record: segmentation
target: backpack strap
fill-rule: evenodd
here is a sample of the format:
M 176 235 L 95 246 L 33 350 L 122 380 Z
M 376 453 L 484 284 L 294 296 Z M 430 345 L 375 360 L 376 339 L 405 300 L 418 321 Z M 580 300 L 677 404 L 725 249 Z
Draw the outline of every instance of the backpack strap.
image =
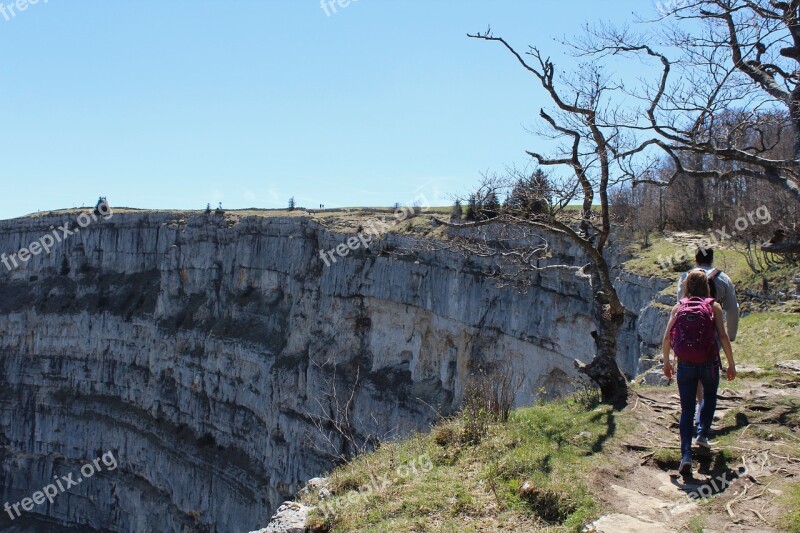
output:
M 719 301 L 721 300 L 720 293 L 716 281 L 719 276 L 722 272 L 721 270 L 714 268 L 706 273 L 707 280 L 711 291 L 711 295 L 715 300 Z

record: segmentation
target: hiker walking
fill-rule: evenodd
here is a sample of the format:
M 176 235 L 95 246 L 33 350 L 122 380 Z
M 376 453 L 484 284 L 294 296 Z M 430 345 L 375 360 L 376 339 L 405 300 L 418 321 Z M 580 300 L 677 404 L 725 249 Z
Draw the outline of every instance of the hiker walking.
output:
M 691 449 L 694 425 L 695 397 L 698 384 L 703 385 L 703 399 L 697 436 L 695 443 L 700 446 L 709 447 L 708 432 L 716 407 L 717 391 L 720 378 L 720 367 L 718 361 L 717 338 L 725 353 L 728 365 L 727 376 L 728 381 L 735 379 L 736 373 L 731 344 L 724 324 L 722 306 L 710 297 L 709 282 L 705 272 L 697 270 L 687 273 L 683 297 L 673 309 L 663 338 L 662 351 L 664 366 L 663 370 L 666 377 L 672 380 L 675 370 L 670 359 L 670 349 L 674 351 L 677 361 L 677 380 L 681 404 L 680 430 L 681 452 L 680 474 L 685 475 L 691 474 L 692 462 Z
M 739 308 L 734 285 L 730 278 L 719 269 L 713 267 L 714 249 L 699 247 L 695 255 L 696 267 L 692 270 L 699 270 L 705 273 L 709 282 L 710 292 L 710 297 L 715 299 L 722 306 L 729 339 L 733 343 L 737 338 L 739 318 Z M 695 423 L 699 426 L 700 422 L 699 416 L 702 406 L 703 393 L 702 384 L 698 384 L 697 395 L 697 406 L 696 410 L 697 416 Z M 684 273 L 679 280 L 677 293 L 679 302 L 683 297 L 683 289 L 688 273 Z M 719 352 L 721 345 L 717 339 L 717 360 L 719 360 Z
M 734 285 L 731 279 L 719 269 L 713 267 L 714 257 L 714 250 L 710 248 L 699 248 L 695 255 L 696 267 L 692 270 L 701 270 L 706 273 L 710 288 L 710 296 L 722 306 L 729 339 L 734 343 L 738 334 L 739 314 L 739 308 Z M 683 299 L 683 286 L 688 275 L 688 271 L 681 276 L 678 284 L 678 300 Z

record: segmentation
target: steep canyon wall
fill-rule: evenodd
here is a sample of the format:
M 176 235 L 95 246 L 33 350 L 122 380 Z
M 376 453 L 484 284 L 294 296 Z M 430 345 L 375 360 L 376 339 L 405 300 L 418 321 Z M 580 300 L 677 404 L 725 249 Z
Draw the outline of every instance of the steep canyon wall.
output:
M 0 265 L 0 502 L 17 502 L 104 453 L 113 452 L 119 467 L 85 480 L 25 515 L 34 522 L 111 531 L 248 531 L 268 522 L 273 509 L 308 479 L 331 468 L 328 419 L 340 420 L 341 410 L 347 412 L 348 431 L 360 440 L 426 429 L 439 411 L 447 413 L 458 407 L 469 374 L 477 365 L 501 361 L 524 381 L 516 400 L 529 403 L 540 390 L 552 395 L 569 390 L 575 375 L 573 359 L 587 361 L 593 352 L 590 289 L 569 271 L 538 276 L 525 294 L 485 278 L 473 259 L 422 247 L 411 237 L 394 233 L 328 267 L 319 259 L 319 249 L 331 249 L 348 237 L 307 216 L 221 216 L 167 212 L 120 213 L 82 229 L 11 272 Z M 619 363 L 633 374 L 642 346 L 649 349 L 662 317 L 657 309 L 643 322 L 639 313 L 666 284 L 619 273 L 618 289 L 630 313 L 620 343 Z M 11 254 L 74 217 L 62 214 L 0 221 L 0 252 Z M 562 242 L 556 260 L 576 257 L 579 252 Z M 338 433 L 331 433 L 334 446 L 344 445 Z M 403 249 L 418 249 L 414 254 L 391 253 Z

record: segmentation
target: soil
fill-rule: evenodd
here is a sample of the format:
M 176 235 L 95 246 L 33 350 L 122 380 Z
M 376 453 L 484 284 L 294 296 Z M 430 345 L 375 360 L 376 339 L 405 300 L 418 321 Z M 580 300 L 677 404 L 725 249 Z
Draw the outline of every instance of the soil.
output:
M 685 478 L 677 473 L 679 454 L 678 422 L 680 410 L 676 386 L 632 392 L 630 404 L 623 413 L 635 426 L 624 441 L 606 450 L 607 464 L 593 475 L 589 486 L 610 511 L 585 530 L 600 533 L 696 531 L 710 532 L 781 532 L 780 517 L 786 510 L 783 495 L 787 485 L 800 481 L 800 459 L 796 456 L 800 445 L 800 415 L 797 408 L 800 397 L 799 378 L 795 377 L 771 383 L 746 382 L 742 388 L 720 390 L 718 407 L 710 437 L 711 450 L 693 448 L 693 474 Z M 727 439 L 736 444 L 723 446 L 714 440 L 737 431 L 737 439 Z

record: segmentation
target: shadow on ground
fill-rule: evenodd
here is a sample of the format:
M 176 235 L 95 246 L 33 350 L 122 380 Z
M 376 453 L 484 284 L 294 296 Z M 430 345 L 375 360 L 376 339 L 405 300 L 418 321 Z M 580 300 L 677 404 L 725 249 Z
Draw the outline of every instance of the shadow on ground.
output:
M 671 483 L 692 499 L 704 499 L 713 497 L 723 493 L 731 487 L 733 483 L 747 473 L 744 466 L 732 467 L 729 463 L 723 452 L 713 452 L 705 450 L 694 454 L 694 459 L 699 466 L 696 473 L 692 472 L 685 476 L 675 473 L 670 474 Z

